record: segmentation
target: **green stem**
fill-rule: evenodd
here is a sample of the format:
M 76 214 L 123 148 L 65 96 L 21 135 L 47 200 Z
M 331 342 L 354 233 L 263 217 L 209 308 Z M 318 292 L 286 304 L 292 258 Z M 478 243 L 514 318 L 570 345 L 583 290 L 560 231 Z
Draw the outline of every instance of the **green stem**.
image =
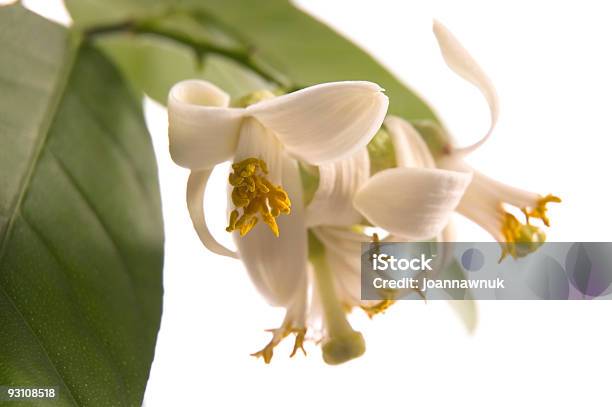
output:
M 93 27 L 84 31 L 84 36 L 86 39 L 93 38 L 100 35 L 117 33 L 126 32 L 132 32 L 136 24 L 134 21 L 126 21 L 123 22 L 107 25 Z
M 294 86 L 285 78 L 279 76 L 263 66 L 254 57 L 252 51 L 242 51 L 225 48 L 208 42 L 194 39 L 189 36 L 176 31 L 166 30 L 156 25 L 155 21 L 163 16 L 142 21 L 130 20 L 103 26 L 99 26 L 88 29 L 84 33 L 85 39 L 91 39 L 103 35 L 122 33 L 143 34 L 158 35 L 173 40 L 189 47 L 195 51 L 199 58 L 206 54 L 214 54 L 223 56 L 254 72 L 264 79 L 283 89 L 292 89 Z

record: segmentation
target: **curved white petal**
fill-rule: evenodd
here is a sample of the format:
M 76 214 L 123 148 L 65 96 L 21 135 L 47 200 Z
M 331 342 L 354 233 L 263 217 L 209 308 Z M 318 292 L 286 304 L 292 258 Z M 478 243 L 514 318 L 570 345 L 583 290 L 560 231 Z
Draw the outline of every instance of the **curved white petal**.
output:
M 456 241 L 456 232 L 454 222 L 450 221 L 440 234 L 438 240 L 440 242 L 444 242 L 451 243 Z
M 493 179 L 480 172 L 475 170 L 461 158 L 451 154 L 439 160 L 437 165 L 441 168 L 453 171 L 469 172 L 473 174 L 473 179 L 462 201 L 472 200 L 475 203 L 485 203 L 490 206 L 498 206 L 503 202 L 514 206 L 518 208 L 533 207 L 537 206 L 537 202 L 543 197 L 540 194 L 514 187 Z
M 388 98 L 382 93 L 382 89 L 374 83 L 359 81 L 349 81 L 320 84 L 249 106 L 246 111 L 255 117 L 268 128 L 272 130 L 290 153 L 301 160 L 315 165 L 349 156 L 368 143 L 382 124 L 388 107 Z
M 490 109 L 491 124 L 489 129 L 485 136 L 477 142 L 470 146 L 459 149 L 456 151 L 466 154 L 481 146 L 490 136 L 496 124 L 498 117 L 498 101 L 496 92 L 494 87 L 490 80 L 474 59 L 446 27 L 437 21 L 434 21 L 433 30 L 437 40 L 444 59 L 448 66 L 457 74 L 477 87 L 486 99 Z
M 351 225 L 359 222 L 363 216 L 353 207 L 353 197 L 362 184 L 369 178 L 370 168 L 370 163 L 367 150 L 363 148 L 351 157 L 331 163 L 322 164 L 319 168 L 319 185 L 312 201 L 306 209 L 306 222 L 309 227 L 320 225 Z
M 405 238 L 419 240 L 435 237 L 447 223 L 450 216 L 460 200 L 471 179 L 471 174 L 435 169 L 409 168 L 394 168 L 377 173 L 358 191 L 355 197 L 355 206 L 373 225 L 384 228 L 393 234 Z
M 270 182 L 282 185 L 291 200 L 291 213 L 276 218 L 280 233 L 279 237 L 275 236 L 264 222 L 259 222 L 249 233 L 241 238 L 237 231 L 233 233 L 240 256 L 254 284 L 271 305 L 288 307 L 303 286 L 307 272 L 307 230 L 305 224 L 301 181 L 296 161 L 288 157 L 268 130 L 252 118 L 246 120 L 241 132 L 240 141 L 236 154 L 237 159 L 252 157 L 264 159 L 268 166 Z M 234 209 L 230 199 L 229 212 Z
M 369 241 L 368 237 L 351 231 L 346 228 L 340 228 L 334 227 L 322 226 L 311 229 L 325 247 L 325 255 L 328 265 L 334 276 L 335 286 L 336 292 L 339 300 L 343 305 L 356 306 L 360 304 L 361 298 L 361 276 L 360 272 L 361 262 L 361 243 Z
M 538 194 L 516 188 L 492 179 L 473 169 L 461 159 L 452 154 L 439 161 L 440 167 L 458 171 L 469 172 L 473 174 L 472 180 L 457 208 L 457 212 L 478 224 L 500 243 L 506 240 L 502 232 L 505 211 L 502 204 L 508 204 L 520 208 L 535 207 L 542 197 Z
M 229 96 L 219 88 L 209 82 L 198 80 L 187 80 L 178 83 L 171 88 L 168 99 L 169 141 L 170 153 L 174 161 L 181 166 L 196 170 L 209 168 L 232 157 L 237 143 L 239 130 L 244 113 L 244 109 L 228 108 Z
M 202 170 L 200 171 L 192 171 L 188 179 L 186 196 L 188 209 L 194 227 L 200 239 L 206 248 L 217 254 L 238 259 L 238 254 L 219 243 L 211 234 L 207 226 L 203 204 L 206 185 L 212 170 Z
M 309 302 L 309 287 L 308 274 L 307 270 L 304 274 L 300 276 L 300 280 L 294 297 L 291 302 L 287 305 L 287 309 L 285 318 L 285 322 L 289 322 L 293 328 L 306 328 Z
M 401 118 L 394 116 L 388 116 L 385 120 L 384 124 L 390 135 L 394 146 L 397 163 L 399 167 L 410 167 L 435 168 L 434 160 L 425 142 L 416 129 L 407 121 Z
M 438 277 L 441 272 L 446 269 L 453 259 L 454 245 L 456 233 L 452 219 L 450 219 L 445 227 L 438 235 L 436 245 L 437 246 L 436 250 L 438 254 L 433 263 L 433 270 L 429 275 L 433 278 Z

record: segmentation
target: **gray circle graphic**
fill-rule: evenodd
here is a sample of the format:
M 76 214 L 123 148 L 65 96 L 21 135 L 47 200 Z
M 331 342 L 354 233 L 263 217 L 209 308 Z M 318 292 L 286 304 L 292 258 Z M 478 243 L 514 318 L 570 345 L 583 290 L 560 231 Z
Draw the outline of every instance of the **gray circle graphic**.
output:
M 485 260 L 484 255 L 479 249 L 470 248 L 463 253 L 461 257 L 461 263 L 464 268 L 469 271 L 479 271 L 484 265 Z
M 593 298 L 610 294 L 612 291 L 612 255 L 609 244 L 601 242 L 578 242 L 573 244 L 567 254 L 565 262 L 565 269 L 571 284 L 584 295 Z

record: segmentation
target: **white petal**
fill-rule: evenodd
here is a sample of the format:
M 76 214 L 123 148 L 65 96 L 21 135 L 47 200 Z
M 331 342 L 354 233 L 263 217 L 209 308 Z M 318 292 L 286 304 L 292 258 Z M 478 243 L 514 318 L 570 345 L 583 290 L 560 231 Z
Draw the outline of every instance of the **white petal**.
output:
M 470 152 L 482 145 L 490 136 L 495 126 L 498 116 L 498 101 L 496 92 L 494 87 L 490 80 L 474 59 L 446 27 L 437 21 L 434 21 L 433 30 L 436 37 L 443 56 L 448 66 L 457 74 L 477 87 L 481 92 L 488 103 L 490 110 L 491 123 L 488 131 L 482 139 L 470 146 L 457 150 L 465 154 Z
M 244 113 L 244 109 L 228 108 L 229 96 L 219 88 L 209 82 L 198 80 L 188 80 L 180 82 L 172 87 L 168 98 L 169 138 L 170 152 L 173 159 L 178 165 L 192 169 L 206 169 L 231 158 L 236 146 L 240 127 Z
M 187 187 L 187 204 L 190 216 L 194 227 L 200 239 L 206 248 L 217 254 L 233 258 L 238 258 L 238 254 L 219 243 L 211 234 L 207 226 L 203 204 L 206 185 L 212 170 L 202 170 L 200 171 L 192 171 L 189 177 Z
M 388 106 L 388 98 L 382 93 L 382 89 L 374 83 L 358 81 L 347 81 L 321 84 L 249 106 L 247 111 L 275 133 L 288 151 L 296 157 L 304 161 L 315 165 L 349 156 L 365 146 L 375 134 L 383 122 Z
M 419 240 L 435 237 L 446 225 L 450 216 L 460 200 L 471 179 L 471 174 L 435 169 L 407 168 L 396 168 L 379 172 L 370 179 L 357 193 L 355 199 L 355 206 L 373 225 L 384 228 L 391 233 L 404 238 Z
M 466 217 L 484 229 L 495 239 L 500 243 L 506 241 L 502 232 L 503 220 L 503 213 L 500 206 L 496 204 L 491 205 L 491 201 L 480 201 L 473 195 L 466 193 L 457 208 L 457 212 Z
M 393 116 L 388 116 L 385 120 L 384 124 L 390 135 L 394 146 L 397 164 L 401 167 L 412 167 L 435 168 L 434 160 L 425 142 L 416 129 L 408 122 L 401 118 Z
M 314 228 L 313 227 L 312 231 L 325 247 L 325 254 L 327 263 L 334 276 L 336 290 L 339 301 L 345 305 L 358 306 L 361 300 L 361 243 L 370 241 L 367 236 L 353 232 L 346 228 L 342 228 L 323 226 Z
M 260 221 L 247 235 L 241 237 L 237 231 L 233 233 L 238 251 L 252 280 L 258 289 L 271 305 L 288 307 L 296 296 L 299 289 L 303 286 L 307 273 L 307 232 L 305 224 L 301 181 L 296 161 L 287 156 L 273 136 L 254 119 L 247 119 L 241 132 L 240 141 L 236 155 L 242 157 L 256 157 L 266 160 L 271 182 L 283 185 L 292 203 L 290 215 L 280 215 L 276 219 L 281 235 L 276 238 L 266 224 Z M 233 209 L 230 198 L 229 212 Z
M 282 146 L 275 137 L 273 133 L 254 118 L 250 117 L 246 117 L 240 130 L 239 142 L 236 148 L 234 161 L 239 162 L 245 159 L 255 157 L 261 159 L 266 162 L 269 172 L 267 176 L 270 181 L 275 184 L 281 183 L 281 172 L 282 166 L 281 159 L 284 154 Z
M 294 297 L 291 302 L 287 306 L 287 310 L 285 318 L 285 322 L 290 322 L 294 328 L 305 328 L 307 323 L 307 317 L 309 302 L 309 286 L 308 275 L 306 271 L 301 277 Z
M 453 259 L 455 235 L 456 235 L 454 226 L 452 218 L 438 235 L 436 246 L 437 246 L 436 250 L 438 254 L 434 261 L 433 270 L 429 275 L 433 278 L 438 277 L 441 272 L 446 269 Z
M 438 162 L 440 167 L 458 171 L 468 172 L 473 174 L 472 180 L 457 208 L 457 212 L 471 220 L 480 226 L 499 242 L 504 242 L 505 238 L 502 232 L 504 217 L 503 203 L 510 204 L 518 208 L 535 207 L 541 196 L 535 193 L 513 187 L 492 179 L 479 172 L 474 170 L 457 155 L 449 155 Z
M 442 158 L 438 162 L 438 167 L 454 171 L 468 172 L 473 174 L 473 179 L 462 201 L 471 200 L 475 203 L 485 203 L 490 206 L 498 206 L 502 203 L 506 203 L 514 206 L 518 208 L 535 207 L 542 196 L 536 193 L 511 186 L 493 179 L 474 169 L 469 165 L 459 156 L 451 154 Z
M 351 225 L 359 222 L 362 218 L 361 214 L 353 207 L 353 197 L 356 192 L 369 177 L 370 169 L 370 163 L 367 151 L 365 147 L 349 158 L 331 163 L 322 164 L 319 168 L 319 185 L 312 201 L 307 208 L 306 217 L 308 226 L 325 225 Z

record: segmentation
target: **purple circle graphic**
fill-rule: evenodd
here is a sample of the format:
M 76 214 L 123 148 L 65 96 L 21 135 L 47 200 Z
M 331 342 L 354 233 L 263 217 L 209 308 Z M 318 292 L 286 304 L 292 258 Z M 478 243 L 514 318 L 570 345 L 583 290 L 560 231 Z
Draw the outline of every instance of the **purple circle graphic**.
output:
M 465 270 L 472 271 L 479 271 L 484 265 L 485 260 L 482 252 L 478 249 L 470 248 L 463 253 L 461 257 L 461 263 Z
M 612 254 L 609 249 L 609 244 L 596 242 L 582 243 L 573 244 L 567 254 L 565 262 L 565 270 L 572 285 L 584 295 L 593 298 L 609 294 L 612 290 Z

